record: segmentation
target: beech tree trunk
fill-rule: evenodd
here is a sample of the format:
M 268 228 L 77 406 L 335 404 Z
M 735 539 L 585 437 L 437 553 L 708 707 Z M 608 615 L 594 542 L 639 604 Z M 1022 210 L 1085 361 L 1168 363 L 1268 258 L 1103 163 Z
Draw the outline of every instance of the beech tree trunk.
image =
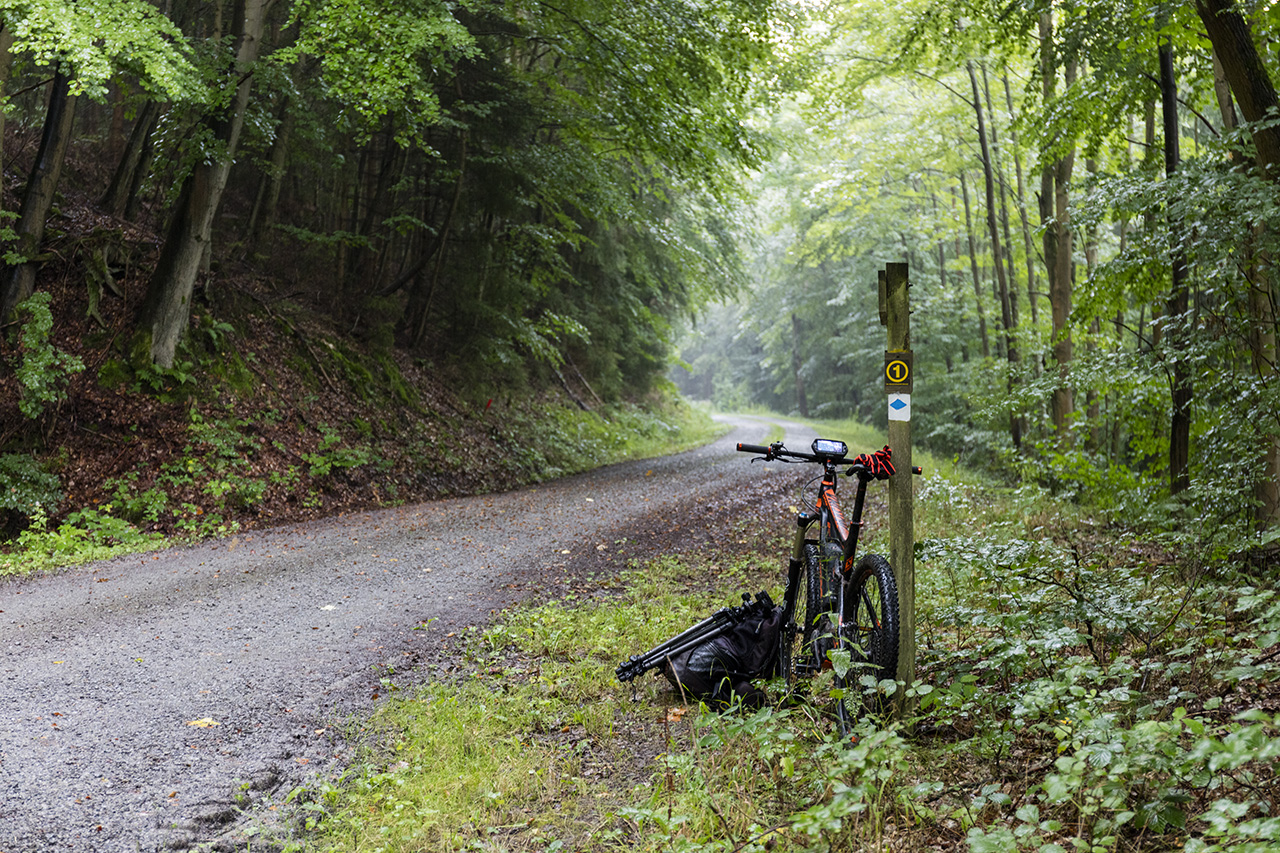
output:
M 1009 193 L 1009 184 L 995 118 L 996 114 L 990 93 L 987 67 L 984 61 L 982 65 L 983 90 L 989 124 L 993 169 L 998 188 L 1001 232 L 1003 236 L 1003 252 L 1007 268 L 1007 298 L 1009 306 L 1011 329 L 1016 330 L 1020 324 L 1016 270 L 1010 225 L 1008 199 Z
M 1248 23 L 1233 0 L 1196 0 L 1197 11 L 1206 28 L 1223 76 L 1229 84 L 1242 117 L 1248 122 L 1261 122 L 1280 108 L 1280 99 L 1255 43 Z M 1248 301 L 1250 316 L 1250 343 L 1255 371 L 1263 381 L 1274 382 L 1280 379 L 1277 363 L 1276 273 L 1270 257 L 1251 258 L 1248 265 L 1251 271 Z M 1255 517 L 1260 526 L 1280 526 L 1280 425 L 1273 421 L 1263 435 L 1265 443 L 1259 462 L 1261 473 L 1255 495 L 1259 502 Z M 1257 155 L 1256 166 L 1263 176 L 1272 181 L 1280 181 L 1280 128 L 1272 124 L 1250 128 Z
M 1033 328 L 1038 326 L 1039 320 L 1036 296 L 1035 254 L 1027 210 L 1026 194 L 1023 168 L 1018 146 L 1018 135 L 1011 130 L 1010 135 L 1015 168 L 1017 195 L 1017 203 L 1026 258 L 1027 278 L 1027 292 Z M 1014 115 L 1014 106 L 1007 72 L 1002 78 L 1009 115 Z
M 185 181 L 172 214 L 159 260 L 150 280 L 140 319 L 140 334 L 149 337 L 149 354 L 154 363 L 167 368 L 172 367 L 177 345 L 188 325 L 195 282 L 211 238 L 212 225 L 236 151 L 251 87 L 251 68 L 259 53 L 266 10 L 271 0 L 235 0 L 233 18 L 236 29 L 236 53 L 227 84 L 234 88 L 234 96 L 227 112 L 208 120 L 214 136 L 224 147 L 222 156 L 213 161 L 197 164 Z
M 1068 323 L 1072 305 L 1073 235 L 1070 222 L 1069 187 L 1073 171 L 1075 152 L 1073 145 L 1055 161 L 1046 162 L 1042 168 L 1040 208 L 1044 230 L 1044 249 L 1052 322 L 1052 351 L 1059 373 L 1059 382 L 1052 392 L 1051 409 L 1053 423 L 1058 434 L 1065 439 L 1074 407 L 1073 394 L 1068 382 L 1073 346 Z M 1044 12 L 1040 17 L 1041 61 L 1044 93 L 1047 101 L 1053 97 L 1057 75 L 1052 16 Z M 1065 81 L 1068 87 L 1075 81 L 1075 67 L 1073 62 L 1068 62 L 1065 69 Z
M 270 148 L 269 163 L 266 179 L 259 188 L 246 229 L 245 246 L 245 255 L 250 256 L 255 253 L 274 223 L 283 181 L 293 122 L 293 112 L 291 108 L 291 99 L 286 95 L 282 99 L 278 112 L 277 129 Z
M 410 298 L 406 316 L 411 333 L 412 346 L 417 349 L 426 339 L 431 307 L 442 273 L 446 250 L 454 219 L 460 208 L 466 178 L 469 136 L 464 131 L 459 140 L 459 163 L 452 196 L 437 235 L 420 260 L 408 271 L 401 275 L 395 286 L 417 279 L 419 275 L 434 258 L 433 269 L 429 280 L 425 284 L 420 278 Z
M 1188 273 L 1185 251 L 1182 244 L 1182 229 L 1179 219 L 1170 211 L 1168 215 L 1172 247 L 1171 268 L 1172 283 L 1167 308 L 1169 345 L 1173 352 L 1172 389 L 1172 409 L 1169 458 L 1171 492 L 1176 494 L 1189 488 L 1189 460 L 1192 390 L 1191 376 L 1185 358 L 1189 301 Z M 1179 120 L 1172 43 L 1167 38 L 1160 43 L 1159 51 L 1165 167 L 1166 175 L 1173 176 L 1180 168 Z
M 978 317 L 983 359 L 990 358 L 990 348 L 985 314 L 982 301 L 976 242 L 972 223 L 971 204 L 964 172 L 960 172 L 960 181 L 965 214 L 966 230 L 975 297 L 975 301 Z
M 1101 420 L 1100 396 L 1092 382 L 1086 393 L 1086 414 L 1089 430 L 1088 450 L 1097 452 L 1103 449 L 1104 430 Z M 1086 229 L 1084 250 L 1086 266 L 1086 281 L 1093 280 L 1098 262 L 1098 233 L 1096 224 L 1092 224 Z M 1101 331 L 1101 323 L 1099 317 L 1094 317 L 1089 328 L 1089 336 L 1086 341 L 1086 351 L 1095 357 L 1098 349 L 1097 340 Z M 1086 158 L 1086 168 L 1091 184 L 1095 181 L 1098 173 L 1097 161 L 1092 158 Z
M 0 20 L 0 98 L 4 97 L 12 67 L 12 54 L 11 50 L 14 40 L 13 30 Z M 4 148 L 5 112 L 0 109 L 0 163 L 4 162 Z M 0 194 L 0 209 L 3 209 L 3 203 L 2 194 Z
M 111 181 L 101 201 L 102 206 L 116 216 L 123 216 L 127 209 L 141 178 L 138 173 L 146 168 L 149 159 L 146 155 L 151 143 L 151 138 L 162 112 L 160 104 L 155 101 L 147 101 L 136 120 Z
M 991 241 L 993 262 L 1005 344 L 1005 353 L 1009 366 L 1009 385 L 1013 386 L 1015 366 L 1020 361 L 1015 337 L 1010 304 L 1010 292 L 1005 269 L 997 217 L 997 204 L 995 194 L 995 171 L 983 107 L 983 98 L 980 90 L 974 62 L 970 59 L 967 64 L 974 99 L 973 104 L 976 117 L 985 182 L 987 227 Z M 1010 411 L 1010 437 L 1016 451 L 1021 448 L 1021 434 L 1020 423 L 1016 413 Z
M 1261 122 L 1280 104 L 1274 86 L 1255 44 L 1248 24 L 1233 0 L 1196 0 L 1196 8 L 1222 67 L 1223 74 L 1230 85 L 1243 117 L 1247 122 Z M 1267 177 L 1274 179 L 1280 176 L 1280 126 L 1254 127 L 1252 134 L 1258 156 L 1258 165 Z
M 1073 149 L 1056 163 L 1053 170 L 1054 200 L 1054 220 L 1049 232 L 1055 243 L 1054 262 L 1050 284 L 1050 296 L 1053 332 L 1053 354 L 1059 370 L 1059 384 L 1053 392 L 1052 407 L 1054 424 L 1060 433 L 1066 429 L 1074 409 L 1073 392 L 1068 382 L 1069 370 L 1073 355 L 1073 344 L 1069 324 L 1073 301 L 1073 262 L 1074 240 L 1069 211 L 1069 187 L 1073 170 L 1075 154 Z
M 16 307 L 33 293 L 37 264 L 34 259 L 43 240 L 47 217 L 54 199 L 62 165 L 72 132 L 76 99 L 69 91 L 69 78 L 59 70 L 52 81 L 49 102 L 39 148 L 24 191 L 18 220 L 14 230 L 17 236 L 14 252 L 26 260 L 5 267 L 0 275 L 0 322 L 8 321 Z

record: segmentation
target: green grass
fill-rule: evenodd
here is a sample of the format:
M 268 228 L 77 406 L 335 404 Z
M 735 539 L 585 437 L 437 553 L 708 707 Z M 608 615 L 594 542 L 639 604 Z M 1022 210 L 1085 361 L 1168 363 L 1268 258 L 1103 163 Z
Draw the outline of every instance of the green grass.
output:
M 617 462 L 649 458 L 676 453 L 708 443 L 724 433 L 725 429 L 711 420 L 707 410 L 688 403 L 669 390 L 651 395 L 642 403 L 618 403 L 586 411 L 571 405 L 541 406 L 535 411 L 515 412 L 506 427 L 513 450 L 527 478 L 534 481 L 564 476 Z

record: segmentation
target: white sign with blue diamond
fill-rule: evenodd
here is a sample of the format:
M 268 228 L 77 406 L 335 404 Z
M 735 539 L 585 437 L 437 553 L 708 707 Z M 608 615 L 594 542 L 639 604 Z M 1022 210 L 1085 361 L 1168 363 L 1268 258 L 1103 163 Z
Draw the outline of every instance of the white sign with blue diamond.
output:
M 906 394 L 890 393 L 888 396 L 888 421 L 904 421 L 909 422 L 911 419 L 911 394 Z

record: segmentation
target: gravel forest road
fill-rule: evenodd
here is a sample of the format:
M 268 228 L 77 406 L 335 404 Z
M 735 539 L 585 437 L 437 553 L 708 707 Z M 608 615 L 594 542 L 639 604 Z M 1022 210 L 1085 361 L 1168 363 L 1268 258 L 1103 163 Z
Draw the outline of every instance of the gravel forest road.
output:
M 728 436 L 703 448 L 664 458 L 627 463 L 517 491 L 380 510 L 296 527 L 282 527 L 0 583 L 0 853 L 155 851 L 205 847 L 237 819 L 236 793 L 282 796 L 294 786 L 344 765 L 343 721 L 370 712 L 388 666 L 401 670 L 443 654 L 447 634 L 487 622 L 497 610 L 530 598 L 555 597 L 570 570 L 611 570 L 697 528 L 710 532 L 734 511 L 767 504 L 776 512 L 777 498 L 795 482 L 775 465 L 750 464 L 732 448 L 735 441 L 761 442 L 776 422 L 798 442 L 808 434 L 785 422 L 736 417 Z M 636 549 L 617 554 L 623 539 L 636 543 Z

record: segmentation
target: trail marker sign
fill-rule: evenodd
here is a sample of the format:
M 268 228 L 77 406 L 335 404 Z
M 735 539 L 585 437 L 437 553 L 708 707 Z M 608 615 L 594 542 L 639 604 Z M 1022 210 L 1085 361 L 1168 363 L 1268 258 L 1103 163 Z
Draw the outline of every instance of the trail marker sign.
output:
M 911 393 L 913 380 L 913 360 L 911 351 L 885 351 L 885 390 L 889 393 Z

